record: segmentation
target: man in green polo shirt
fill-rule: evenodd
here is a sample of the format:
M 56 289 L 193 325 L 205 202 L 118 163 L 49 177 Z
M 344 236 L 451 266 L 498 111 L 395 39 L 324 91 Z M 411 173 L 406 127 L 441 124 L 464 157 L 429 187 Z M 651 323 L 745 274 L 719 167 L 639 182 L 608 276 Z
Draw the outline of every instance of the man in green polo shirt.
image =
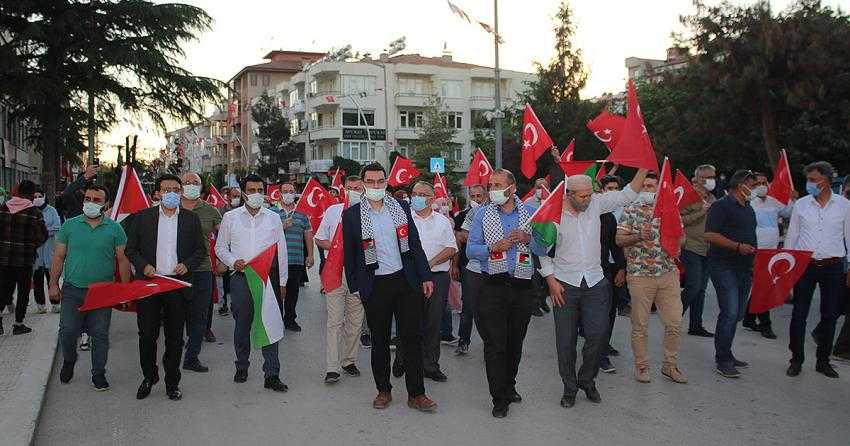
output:
M 97 391 L 109 390 L 109 384 L 105 377 L 105 367 L 107 363 L 111 309 L 105 308 L 82 312 L 77 309 L 83 304 L 89 285 L 98 282 L 110 282 L 114 280 L 116 260 L 122 282 L 130 282 L 129 262 L 124 253 L 127 237 L 120 225 L 103 214 L 109 194 L 105 186 L 87 185 L 84 191 L 83 214 L 67 220 L 56 235 L 55 248 L 50 270 L 49 297 L 52 303 L 56 304 L 62 301 L 59 328 L 59 341 L 63 356 L 63 366 L 60 373 L 60 382 L 67 383 L 72 379 L 77 355 L 76 342 L 84 325 L 91 340 L 92 382 Z M 60 292 L 59 281 L 64 271 L 66 276 Z
M 209 368 L 203 365 L 198 358 L 204 338 L 209 342 L 216 342 L 210 327 L 210 319 L 213 307 L 212 296 L 214 281 L 209 254 L 209 241 L 205 242 L 206 254 L 205 259 L 192 274 L 192 278 L 191 301 L 188 306 L 186 331 L 188 335 L 183 364 L 183 369 L 201 373 L 209 372 Z M 203 236 L 206 240 L 212 232 L 217 232 L 222 219 L 221 215 L 217 209 L 200 199 L 202 182 L 198 174 L 193 172 L 186 172 L 182 177 L 183 190 L 181 200 L 181 209 L 188 210 L 198 215 L 200 220 Z

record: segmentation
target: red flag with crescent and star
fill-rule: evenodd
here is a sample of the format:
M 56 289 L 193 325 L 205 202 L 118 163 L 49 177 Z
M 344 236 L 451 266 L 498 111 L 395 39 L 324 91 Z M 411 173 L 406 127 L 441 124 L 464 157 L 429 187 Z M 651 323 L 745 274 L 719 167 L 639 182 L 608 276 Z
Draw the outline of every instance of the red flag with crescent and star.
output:
M 336 187 L 339 191 L 343 191 L 344 185 L 343 180 L 347 172 L 338 167 L 334 172 L 332 176 L 331 183 L 331 187 Z
M 326 209 L 332 205 L 337 203 L 336 199 L 327 191 L 315 177 L 311 177 L 306 184 L 299 200 L 294 210 L 300 212 L 309 218 L 313 231 L 316 231 L 323 215 Z
M 607 110 L 603 110 L 598 116 L 586 124 L 587 127 L 594 135 L 598 139 L 607 147 L 609 151 L 612 151 L 619 141 L 622 134 L 622 130 L 626 120 L 625 117 L 609 113 Z
M 216 187 L 212 184 L 210 184 L 209 193 L 207 197 L 206 202 L 216 208 L 220 209 L 225 207 L 225 201 Z
M 618 164 L 638 168 L 644 168 L 655 172 L 659 172 L 657 159 L 646 128 L 633 81 L 631 79 L 628 84 L 628 111 L 620 140 L 606 160 Z
M 670 161 L 665 157 L 662 172 L 659 178 L 660 182 L 653 213 L 653 218 L 660 218 L 660 242 L 662 249 L 670 255 L 674 259 L 679 257 L 680 251 L 680 241 L 684 234 L 684 230 L 675 194 L 673 188 Z
M 409 184 L 417 177 L 421 174 L 416 168 L 411 160 L 403 156 L 398 155 L 395 160 L 389 174 L 387 182 L 390 186 L 395 187 Z
M 278 184 L 269 184 L 266 189 L 266 193 L 271 203 L 278 203 L 281 201 L 282 197 L 280 190 L 282 185 Z
M 112 209 L 110 218 L 116 222 L 120 222 L 129 215 L 150 207 L 150 204 L 142 186 L 138 176 L 133 168 L 125 165 L 122 169 L 122 172 L 115 200 L 115 204 Z
M 344 256 L 343 239 L 341 219 L 337 225 L 334 232 L 331 243 L 331 248 L 328 250 L 324 266 L 321 268 L 320 277 L 321 286 L 325 293 L 332 291 L 342 286 L 342 277 L 344 266 Z M 344 210 L 349 207 L 349 202 L 346 194 L 342 194 L 343 199 L 342 204 Z
M 677 169 L 673 188 L 679 210 L 682 210 L 691 205 L 702 201 L 701 197 L 687 178 L 681 171 Z
M 465 178 L 464 185 L 469 186 L 480 184 L 486 186 L 488 185 L 490 176 L 493 170 L 491 165 L 482 150 L 479 147 L 474 153 Z
M 787 154 L 783 149 L 774 171 L 773 180 L 768 187 L 767 195 L 773 197 L 783 204 L 788 205 L 792 197 L 794 190 Z
M 758 249 L 754 260 L 753 281 L 749 311 L 753 314 L 765 312 L 783 305 L 794 286 L 805 272 L 812 257 L 813 253 L 808 251 L 781 249 Z
M 438 172 L 435 173 L 433 185 L 435 193 L 435 198 L 437 199 L 444 198 L 448 198 L 447 187 L 445 179 Z
M 540 122 L 530 104 L 526 104 L 524 111 L 523 128 L 521 136 L 522 141 L 521 154 L 521 171 L 527 178 L 532 179 L 536 171 L 536 160 L 544 153 L 552 147 L 554 143 Z

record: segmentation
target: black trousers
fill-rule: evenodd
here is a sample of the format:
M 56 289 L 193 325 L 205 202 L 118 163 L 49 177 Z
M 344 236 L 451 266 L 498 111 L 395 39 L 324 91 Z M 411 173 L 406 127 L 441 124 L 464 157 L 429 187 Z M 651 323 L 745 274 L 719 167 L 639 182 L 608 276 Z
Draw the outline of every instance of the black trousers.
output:
M 12 304 L 15 289 L 17 288 L 17 299 L 15 311 L 15 319 L 16 323 L 22 324 L 24 320 L 29 302 L 29 297 L 32 279 L 32 266 L 20 267 L 0 266 L 0 302 L 2 305 L 1 309 Z
M 494 404 L 507 404 L 516 386 L 516 378 L 522 354 L 522 348 L 532 312 L 539 304 L 533 293 L 530 280 L 523 281 L 503 278 L 503 276 L 485 276 L 484 289 L 475 305 L 475 322 L 484 345 L 485 366 L 490 393 Z
M 46 305 L 45 294 L 45 289 L 44 287 L 46 278 L 49 278 L 49 269 L 40 267 L 33 271 L 32 281 L 33 287 L 33 292 L 35 300 L 38 305 Z
M 283 300 L 284 315 L 283 319 L 285 324 L 295 323 L 297 316 L 296 307 L 299 297 L 299 292 L 305 273 L 305 266 L 292 264 L 288 266 L 288 277 L 286 285 L 286 295 Z
M 824 266 L 809 265 L 806 271 L 794 287 L 792 320 L 791 318 L 789 348 L 793 354 L 790 362 L 801 364 L 805 361 L 804 349 L 806 330 L 806 324 L 813 298 L 815 287 L 820 287 L 820 321 L 811 333 L 817 344 L 816 358 L 818 362 L 828 362 L 832 351 L 836 325 L 837 320 L 844 308 L 845 290 L 845 274 L 841 263 Z
M 758 319 L 758 325 L 763 328 L 770 328 L 772 324 L 770 314 L 770 312 L 768 311 L 756 314 L 752 314 L 749 310 L 751 301 L 747 303 L 746 313 L 744 317 L 743 322 L 746 324 L 755 323 Z
M 393 388 L 390 382 L 390 344 L 392 318 L 396 316 L 402 347 L 402 360 L 405 366 L 405 379 L 408 395 L 411 399 L 425 394 L 423 373 L 422 330 L 424 303 L 424 297 L 420 289 L 411 289 L 403 273 L 401 271 L 385 276 L 376 276 L 372 295 L 363 303 L 372 339 L 371 363 L 377 391 L 388 392 Z
M 230 276 L 231 278 L 230 269 L 222 275 L 222 284 L 223 292 L 221 301 L 220 306 L 227 307 L 227 300 L 230 290 Z
M 183 341 L 183 328 L 185 324 L 185 317 L 187 301 L 185 289 L 156 295 L 139 300 L 137 306 L 137 322 L 139 330 L 139 346 L 140 364 L 145 378 L 156 381 L 160 378 L 157 365 L 157 343 L 160 332 L 160 326 L 164 323 L 165 345 L 165 351 L 163 357 L 163 367 L 165 374 L 165 383 L 168 389 L 176 388 L 179 384 L 181 377 L 181 373 L 179 368 L 182 355 Z

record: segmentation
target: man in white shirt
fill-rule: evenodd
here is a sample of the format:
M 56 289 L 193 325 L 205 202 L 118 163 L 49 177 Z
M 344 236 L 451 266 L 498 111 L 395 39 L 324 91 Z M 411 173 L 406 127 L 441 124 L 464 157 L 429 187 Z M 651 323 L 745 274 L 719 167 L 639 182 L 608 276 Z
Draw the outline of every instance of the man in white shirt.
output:
M 605 278 L 601 263 L 601 223 L 600 216 L 634 201 L 642 187 L 647 171 L 640 168 L 628 188 L 621 191 L 598 194 L 593 193 L 593 180 L 587 175 L 575 175 L 567 179 L 567 189 L 553 257 L 535 241 L 531 246 L 540 257 L 540 273 L 545 279 L 553 302 L 559 370 L 564 386 L 561 406 L 567 408 L 574 406 L 576 392 L 581 388 L 592 402 L 599 403 L 602 399 L 594 383 L 603 349 L 608 347 L 608 316 L 611 303 L 610 282 Z M 577 378 L 575 370 L 579 312 L 584 333 L 583 362 Z
M 792 355 L 786 374 L 792 377 L 799 376 L 804 358 L 806 323 L 816 285 L 820 288 L 820 304 L 821 316 L 819 324 L 811 333 L 818 345 L 816 371 L 830 378 L 838 378 L 838 374 L 829 363 L 832 350 L 836 323 L 843 309 L 846 285 L 850 283 L 850 274 L 844 275 L 844 260 L 848 255 L 848 243 L 850 239 L 850 202 L 842 196 L 832 193 L 830 185 L 834 170 L 828 162 L 816 162 L 806 166 L 804 170 L 807 179 L 806 190 L 808 194 L 797 201 L 792 212 L 785 243 L 785 248 L 813 251 L 813 257 L 806 271 L 794 288 L 793 309 L 790 327 L 790 348 Z
M 421 243 L 432 273 L 434 285 L 434 293 L 425 305 L 423 347 L 423 364 L 424 376 L 438 382 L 444 382 L 448 379 L 439 366 L 441 336 L 440 332 L 442 315 L 450 283 L 449 271 L 451 260 L 457 252 L 457 245 L 450 219 L 432 210 L 435 194 L 432 184 L 421 181 L 414 185 L 411 196 L 411 208 L 414 212 L 412 216 L 420 237 Z
M 219 259 L 234 272 L 230 280 L 231 308 L 235 320 L 234 339 L 236 371 L 233 382 L 242 383 L 247 382 L 250 354 L 250 334 L 254 311 L 261 311 L 254 308 L 250 291 L 243 270 L 249 261 L 273 244 L 277 244 L 277 258 L 281 300 L 285 299 L 288 273 L 286 241 L 280 217 L 273 211 L 263 207 L 264 200 L 265 182 L 258 175 L 250 174 L 243 179 L 242 189 L 246 198 L 244 206 L 234 209 L 223 216 L 215 246 L 215 252 Z M 278 352 L 278 341 L 262 348 L 264 363 L 263 368 L 265 379 L 264 387 L 277 392 L 284 392 L 289 389 L 279 378 L 280 366 Z
M 357 343 L 364 317 L 364 309 L 359 296 L 350 292 L 344 279 L 339 287 L 333 290 L 324 290 L 325 294 L 327 314 L 326 335 L 326 369 L 325 384 L 332 384 L 339 381 L 341 369 L 351 376 L 360 376 L 360 372 L 355 363 L 359 349 Z M 332 206 L 326 210 L 314 239 L 319 248 L 330 251 L 334 235 L 341 221 L 341 216 L 344 204 L 340 203 Z M 349 206 L 360 202 L 364 189 L 360 176 L 348 176 L 345 181 L 345 188 L 348 199 Z M 341 329 L 345 326 L 342 335 L 342 360 L 340 361 L 339 349 Z

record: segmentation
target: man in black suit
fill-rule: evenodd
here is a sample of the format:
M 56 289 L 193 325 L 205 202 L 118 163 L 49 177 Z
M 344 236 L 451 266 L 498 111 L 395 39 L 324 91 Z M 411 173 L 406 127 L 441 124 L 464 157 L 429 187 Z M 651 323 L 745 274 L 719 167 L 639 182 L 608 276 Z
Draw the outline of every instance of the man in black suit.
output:
M 619 352 L 611 346 L 611 339 L 613 331 L 613 326 L 616 319 L 619 297 L 625 284 L 626 272 L 626 261 L 623 248 L 616 244 L 617 218 L 613 212 L 600 215 L 601 253 L 601 262 L 604 275 L 614 286 L 608 289 L 612 294 L 612 302 L 609 313 L 608 345 L 603 347 L 602 356 L 600 363 L 600 371 L 607 373 L 615 373 L 616 369 L 610 361 L 610 356 L 618 356 Z M 620 191 L 620 177 L 609 175 L 602 178 L 600 185 L 603 193 Z
M 378 394 L 373 403 L 375 409 L 385 409 L 392 400 L 390 378 L 390 328 L 393 314 L 396 318 L 401 338 L 409 407 L 425 412 L 434 412 L 437 405 L 425 395 L 423 377 L 422 328 L 424 308 L 423 299 L 429 299 L 433 291 L 433 283 L 429 264 L 421 245 L 418 233 L 408 204 L 386 195 L 386 171 L 380 164 L 374 163 L 363 168 L 361 174 L 366 190 L 363 201 L 346 209 L 342 216 L 346 281 L 351 293 L 358 294 L 363 302 L 372 336 L 371 364 Z
M 191 211 L 179 209 L 182 186 L 179 178 L 169 173 L 157 179 L 157 188 L 162 195 L 161 205 L 143 210 L 135 214 L 129 228 L 126 254 L 135 269 L 135 278 L 142 279 L 162 275 L 190 282 L 193 273 L 206 256 L 205 246 L 206 240 L 202 233 L 199 217 Z M 160 380 L 156 363 L 157 343 L 161 324 L 164 319 L 165 347 L 163 366 L 165 373 L 166 392 L 170 400 L 179 400 L 183 396 L 178 387 L 181 375 L 179 368 L 182 352 L 186 301 L 189 297 L 186 289 L 155 295 L 137 301 L 137 321 L 140 335 L 139 342 L 140 361 L 144 379 L 137 392 L 137 399 L 144 399 L 150 394 L 152 386 Z

